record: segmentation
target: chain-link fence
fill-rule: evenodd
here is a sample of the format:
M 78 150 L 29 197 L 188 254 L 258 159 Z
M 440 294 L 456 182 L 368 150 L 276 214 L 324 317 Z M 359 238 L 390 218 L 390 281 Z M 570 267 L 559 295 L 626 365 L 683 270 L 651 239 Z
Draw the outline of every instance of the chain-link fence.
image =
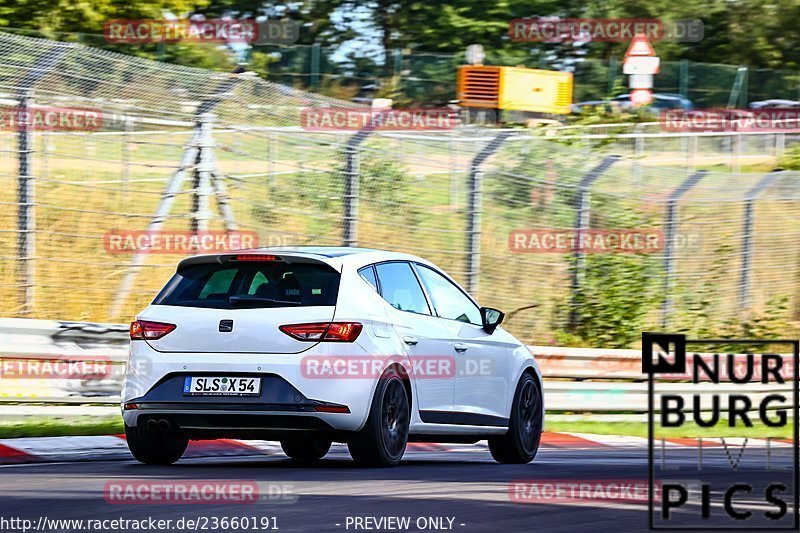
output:
M 481 303 L 507 311 L 507 328 L 526 341 L 624 346 L 634 342 L 642 329 L 667 327 L 700 334 L 783 333 L 800 316 L 797 202 L 800 198 L 797 172 L 772 172 L 778 156 L 800 138 L 795 134 L 662 134 L 645 125 L 546 131 L 459 128 L 449 131 L 306 131 L 299 126 L 301 107 L 337 107 L 345 103 L 286 88 L 244 75 L 228 75 L 157 63 L 74 45 L 0 34 L 0 104 L 32 111 L 47 106 L 96 109 L 103 116 L 102 126 L 92 131 L 47 131 L 19 126 L 0 130 L 0 223 L 2 299 L 7 316 L 122 322 L 143 308 L 172 274 L 179 254 L 125 253 L 108 246 L 108 234 L 153 231 L 252 231 L 260 245 L 355 245 L 411 252 L 433 260 L 471 290 Z M 764 171 L 744 173 L 750 158 L 757 158 Z M 589 238 L 584 247 L 568 244 L 576 236 Z

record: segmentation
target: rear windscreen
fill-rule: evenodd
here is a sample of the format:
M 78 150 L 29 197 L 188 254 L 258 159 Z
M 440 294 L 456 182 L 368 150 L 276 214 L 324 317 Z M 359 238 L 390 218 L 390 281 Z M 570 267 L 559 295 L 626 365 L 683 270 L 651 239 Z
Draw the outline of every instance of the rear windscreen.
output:
M 305 263 L 290 264 L 280 261 L 263 262 L 228 262 L 220 264 L 200 264 L 188 266 L 179 270 L 153 302 L 154 305 L 218 308 L 222 309 L 309 306 L 335 306 L 340 278 L 339 273 L 326 265 Z

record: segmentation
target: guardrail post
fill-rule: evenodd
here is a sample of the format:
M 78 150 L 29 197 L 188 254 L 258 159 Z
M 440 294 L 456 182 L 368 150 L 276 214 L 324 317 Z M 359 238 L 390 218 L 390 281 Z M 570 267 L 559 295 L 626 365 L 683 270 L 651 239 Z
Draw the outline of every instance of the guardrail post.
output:
M 621 158 L 617 154 L 606 157 L 595 167 L 583 176 L 578 186 L 577 210 L 575 227 L 577 231 L 577 245 L 574 251 L 574 265 L 572 274 L 571 295 L 571 303 L 569 317 L 569 327 L 574 329 L 580 318 L 578 310 L 578 301 L 583 278 L 585 255 L 580 246 L 581 234 L 589 228 L 590 218 L 590 189 L 594 182 L 599 178 L 614 164 Z
M 706 175 L 707 171 L 701 170 L 694 173 L 684 180 L 679 187 L 670 194 L 667 204 L 665 227 L 664 266 L 665 271 L 664 280 L 664 299 L 663 304 L 662 327 L 667 328 L 672 310 L 672 292 L 674 269 L 674 245 L 677 223 L 678 202 L 683 195 L 697 184 Z
M 467 238 L 466 245 L 467 251 L 466 282 L 468 291 L 474 295 L 477 291 L 479 286 L 481 237 L 482 193 L 483 174 L 481 167 L 486 160 L 503 145 L 511 135 L 512 131 L 502 131 L 485 145 L 483 149 L 474 157 L 470 164 L 470 169 L 468 185 L 467 222 Z
M 34 209 L 35 201 L 34 178 L 31 174 L 32 170 L 31 157 L 33 152 L 32 137 L 30 129 L 32 125 L 30 113 L 34 96 L 31 91 L 26 91 L 20 98 L 18 121 L 18 254 L 19 282 L 23 290 L 21 294 L 21 315 L 29 316 L 33 307 L 35 283 L 35 214 Z
M 779 168 L 767 174 L 752 188 L 748 192 L 745 197 L 745 207 L 743 219 L 742 238 L 742 261 L 740 269 L 739 298 L 739 307 L 743 317 L 746 315 L 749 302 L 749 295 L 750 273 L 752 254 L 752 231 L 754 219 L 754 207 L 755 201 L 762 191 L 771 185 L 784 171 Z

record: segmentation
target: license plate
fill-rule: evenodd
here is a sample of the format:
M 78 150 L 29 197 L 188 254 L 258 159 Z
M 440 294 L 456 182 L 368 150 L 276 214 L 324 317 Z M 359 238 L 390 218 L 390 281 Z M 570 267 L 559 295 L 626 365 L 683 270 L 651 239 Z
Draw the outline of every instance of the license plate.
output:
M 184 381 L 183 394 L 187 395 L 210 396 L 257 396 L 260 394 L 261 382 L 261 378 L 251 377 L 237 377 L 211 376 L 191 377 L 187 376 Z

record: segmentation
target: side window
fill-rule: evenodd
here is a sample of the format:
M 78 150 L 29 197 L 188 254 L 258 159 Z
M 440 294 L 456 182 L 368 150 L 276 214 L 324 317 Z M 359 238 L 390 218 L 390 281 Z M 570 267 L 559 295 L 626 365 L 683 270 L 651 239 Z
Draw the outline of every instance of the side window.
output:
M 359 269 L 358 272 L 362 278 L 370 284 L 377 293 L 378 290 L 377 281 L 375 275 L 374 269 L 372 265 Z
M 423 314 L 431 314 L 423 292 L 415 275 L 408 263 L 400 262 L 393 262 L 376 265 L 377 275 L 380 281 L 382 297 L 396 309 Z
M 479 308 L 457 287 L 447 279 L 431 268 L 421 265 L 416 265 L 416 269 L 431 299 L 438 316 L 445 318 L 478 325 L 482 324 Z

